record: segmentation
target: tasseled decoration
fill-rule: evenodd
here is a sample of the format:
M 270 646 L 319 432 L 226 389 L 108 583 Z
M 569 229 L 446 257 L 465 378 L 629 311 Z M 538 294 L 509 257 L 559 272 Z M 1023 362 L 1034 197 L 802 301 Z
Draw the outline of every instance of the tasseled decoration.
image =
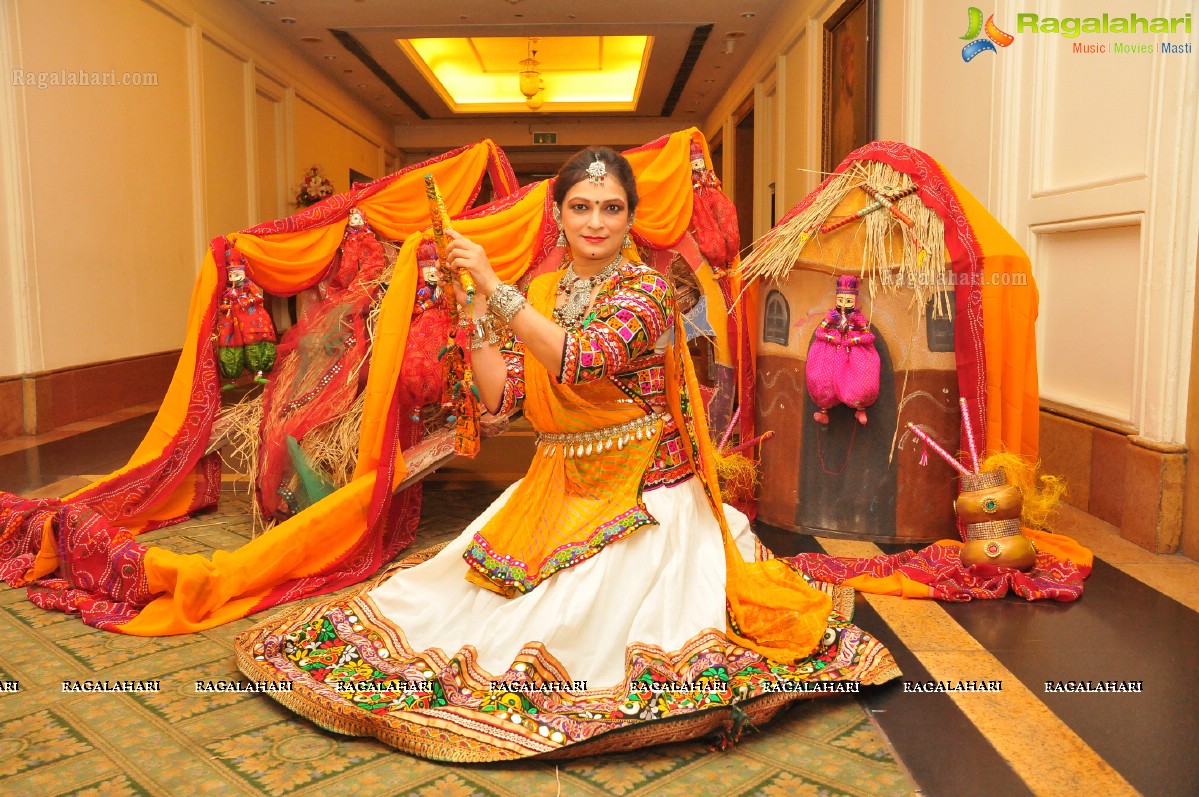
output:
M 481 411 L 470 362 L 470 323 L 462 314 L 452 291 L 443 291 L 443 305 L 450 318 L 446 345 L 438 356 L 442 359 L 449 399 L 443 404 L 452 413 L 446 418 L 455 424 L 455 453 L 473 458 L 479 451 L 481 435 L 479 425 Z M 447 230 L 450 220 L 437 186 L 431 175 L 426 175 L 426 189 L 432 223 L 432 231 L 444 284 L 452 284 L 453 276 L 446 265 Z M 463 271 L 462 281 L 469 302 L 473 301 L 473 282 Z M 458 342 L 460 336 L 466 339 L 464 346 Z
M 722 494 L 735 495 L 752 495 L 753 489 L 758 480 L 756 463 L 743 453 L 733 453 L 725 454 L 718 451 L 716 457 L 716 468 L 721 488 Z
M 758 483 L 757 463 L 743 452 L 773 436 L 773 431 L 768 431 L 762 435 L 733 446 L 730 441 L 740 419 L 742 408 L 739 406 L 733 415 L 728 426 L 714 450 L 716 471 L 722 493 L 732 501 L 752 499 L 755 487 Z
M 1001 468 L 1005 471 L 1009 483 L 1017 485 L 1023 494 L 1021 521 L 1024 527 L 1036 529 L 1049 529 L 1051 518 L 1066 492 L 1066 484 L 1061 478 L 1039 472 L 1039 463 L 1031 463 L 1019 455 L 1002 452 L 988 456 L 982 463 L 980 468 L 983 473 Z

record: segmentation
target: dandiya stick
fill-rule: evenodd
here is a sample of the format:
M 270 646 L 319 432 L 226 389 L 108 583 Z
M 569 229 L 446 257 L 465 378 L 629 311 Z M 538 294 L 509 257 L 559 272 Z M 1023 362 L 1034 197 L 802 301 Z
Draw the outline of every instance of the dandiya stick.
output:
M 971 475 L 970 471 L 966 468 L 955 458 L 937 443 L 925 432 L 909 422 L 906 427 L 953 467 L 962 475 Z
M 863 184 L 861 189 L 876 202 L 880 204 L 890 212 L 893 216 L 910 229 L 914 229 L 914 223 L 912 219 L 896 207 L 890 199 L 885 196 L 880 192 L 874 190 L 869 185 Z M 909 191 L 896 197 L 896 199 L 911 192 Z
M 446 253 L 448 244 L 446 231 L 450 223 L 450 218 L 446 210 L 442 196 L 432 174 L 426 174 L 425 179 L 427 197 L 429 204 L 433 236 L 438 255 L 443 264 L 447 264 Z M 475 292 L 475 284 L 473 278 L 467 270 L 461 269 L 458 277 L 467 296 L 467 305 L 473 304 Z
M 727 429 L 721 439 L 718 446 L 718 450 L 723 450 L 732 434 L 739 420 L 743 408 L 739 405 L 734 414 Z
M 771 439 L 774 434 L 774 430 L 769 430 L 764 433 L 746 442 L 740 444 L 728 450 L 725 455 L 738 453 L 751 447 L 761 442 Z
M 976 444 L 971 420 L 969 412 L 969 406 L 966 397 L 959 397 L 959 403 L 968 445 L 968 450 L 970 455 L 974 473 L 977 475 L 979 466 L 978 459 L 978 450 Z

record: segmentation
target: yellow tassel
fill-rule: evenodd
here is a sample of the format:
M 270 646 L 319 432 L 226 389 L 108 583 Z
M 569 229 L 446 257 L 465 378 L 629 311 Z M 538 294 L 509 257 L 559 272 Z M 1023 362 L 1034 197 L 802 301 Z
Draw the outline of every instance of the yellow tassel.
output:
M 1066 493 L 1066 484 L 1060 477 L 1039 473 L 1040 463 L 1031 463 L 1019 455 L 1006 452 L 1000 452 L 987 457 L 979 469 L 984 472 L 1002 468 L 1005 472 L 1009 483 L 1017 485 L 1023 493 L 1022 525 L 1029 528 L 1048 530 L 1050 521 L 1057 506 Z
M 741 453 L 735 453 L 727 455 L 722 454 L 718 451 L 715 458 L 716 469 L 722 492 L 729 495 L 752 494 L 753 488 L 757 482 L 757 469 L 753 460 Z

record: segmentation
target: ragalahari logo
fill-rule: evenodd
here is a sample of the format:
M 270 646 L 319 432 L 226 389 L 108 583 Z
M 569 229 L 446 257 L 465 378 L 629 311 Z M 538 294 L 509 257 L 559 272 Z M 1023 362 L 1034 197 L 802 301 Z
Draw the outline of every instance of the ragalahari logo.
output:
M 969 7 L 968 12 L 968 30 L 961 40 L 969 40 L 962 50 L 962 57 L 965 62 L 969 62 L 984 51 L 997 52 L 996 46 L 1007 47 L 1014 41 L 1014 36 L 1003 31 L 994 24 L 994 14 L 986 18 L 985 25 L 982 11 L 976 7 Z M 985 33 L 985 37 L 980 38 L 980 33 Z

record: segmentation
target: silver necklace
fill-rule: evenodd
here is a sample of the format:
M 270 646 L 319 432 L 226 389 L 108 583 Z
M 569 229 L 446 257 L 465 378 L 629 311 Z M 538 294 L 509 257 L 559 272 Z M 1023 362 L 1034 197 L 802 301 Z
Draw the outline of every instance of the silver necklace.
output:
M 569 264 L 558 285 L 557 292 L 567 297 L 563 306 L 554 310 L 554 320 L 565 329 L 580 329 L 584 315 L 591 302 L 591 291 L 594 286 L 602 283 L 614 274 L 622 259 L 624 253 L 618 253 L 615 259 L 608 265 L 594 275 L 588 278 L 580 278 L 575 271 L 573 262 Z

